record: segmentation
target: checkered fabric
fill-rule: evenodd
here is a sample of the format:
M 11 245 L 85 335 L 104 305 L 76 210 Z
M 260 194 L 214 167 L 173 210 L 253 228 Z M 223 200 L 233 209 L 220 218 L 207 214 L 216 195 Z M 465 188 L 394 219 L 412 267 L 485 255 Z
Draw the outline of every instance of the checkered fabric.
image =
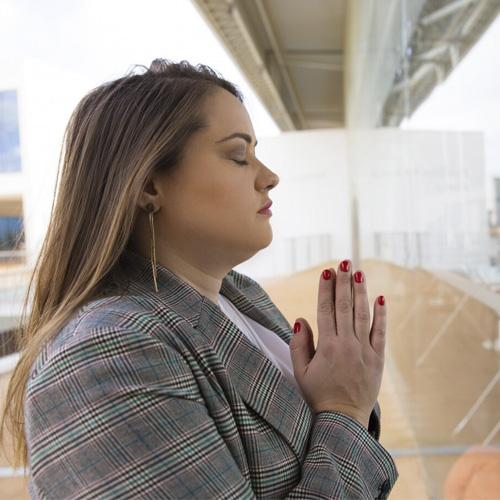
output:
M 38 358 L 27 386 L 26 427 L 30 465 L 30 490 L 33 498 L 53 499 L 74 498 L 164 499 L 339 498 L 385 498 L 398 476 L 392 458 L 369 432 L 351 418 L 330 411 L 314 416 L 300 394 L 265 357 L 212 302 L 165 269 L 159 268 L 158 279 L 159 294 L 154 289 L 149 261 L 129 252 L 126 257 L 129 283 L 126 295 L 98 300 L 82 308 Z M 241 311 L 289 342 L 291 327 L 257 283 L 233 271 L 224 279 L 221 292 Z

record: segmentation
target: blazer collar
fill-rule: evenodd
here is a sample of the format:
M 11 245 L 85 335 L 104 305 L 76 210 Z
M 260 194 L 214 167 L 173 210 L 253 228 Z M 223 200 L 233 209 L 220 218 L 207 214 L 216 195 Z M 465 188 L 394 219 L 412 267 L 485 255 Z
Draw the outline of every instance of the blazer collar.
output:
M 179 316 L 183 318 L 202 334 L 217 354 L 228 374 L 231 383 L 247 406 L 251 408 L 277 430 L 289 443 L 299 457 L 303 454 L 313 414 L 298 391 L 262 353 L 224 314 L 218 306 L 165 268 L 158 266 L 158 294 L 154 289 L 151 270 L 151 263 L 146 259 L 131 252 L 126 252 L 125 261 L 134 283 L 139 284 L 142 292 L 147 293 L 156 304 L 162 303 Z M 240 311 L 274 332 L 288 343 L 291 335 L 288 323 L 260 286 L 252 280 L 231 270 L 223 280 L 221 291 Z
M 179 278 L 174 273 L 157 264 L 157 272 L 158 292 L 155 291 L 152 277 L 151 264 L 149 260 L 131 251 L 126 251 L 122 259 L 122 263 L 131 282 L 135 285 L 139 285 L 141 292 L 145 292 L 157 301 L 164 302 L 168 308 L 188 321 L 196 328 L 201 312 L 201 308 L 204 303 L 216 305 L 190 285 Z M 291 337 L 291 329 L 286 319 L 274 305 L 264 290 L 253 280 L 232 270 L 223 280 L 220 293 L 227 298 L 243 313 L 277 334 L 288 344 Z

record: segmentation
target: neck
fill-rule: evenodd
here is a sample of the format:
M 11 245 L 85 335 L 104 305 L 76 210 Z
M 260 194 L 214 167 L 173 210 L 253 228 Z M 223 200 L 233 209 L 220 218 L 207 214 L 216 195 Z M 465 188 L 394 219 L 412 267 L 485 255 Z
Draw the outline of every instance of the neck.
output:
M 212 249 L 206 244 L 201 249 L 196 245 L 177 245 L 168 237 L 161 237 L 161 224 L 159 224 L 157 233 L 156 246 L 156 253 L 157 263 L 170 271 L 182 280 L 190 285 L 200 293 L 208 298 L 216 304 L 218 303 L 218 296 L 224 276 L 237 264 L 245 259 L 236 260 L 231 253 L 222 252 L 220 248 Z M 149 259 L 150 255 L 150 241 L 149 224 L 146 213 L 141 211 L 130 244 L 130 249 Z
M 193 287 L 201 294 L 208 298 L 216 304 L 218 303 L 218 296 L 222 283 L 224 277 L 230 269 L 226 270 L 218 270 L 210 269 L 209 272 L 201 266 L 194 265 L 180 256 L 172 253 L 165 255 L 157 255 L 158 263 L 173 273 L 179 278 Z

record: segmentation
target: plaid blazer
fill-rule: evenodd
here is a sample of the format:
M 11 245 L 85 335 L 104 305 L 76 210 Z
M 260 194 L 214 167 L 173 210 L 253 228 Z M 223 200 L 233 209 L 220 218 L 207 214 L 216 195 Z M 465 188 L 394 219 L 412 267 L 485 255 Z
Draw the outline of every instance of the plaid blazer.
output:
M 206 499 L 297 498 L 386 498 L 398 474 L 392 458 L 369 432 L 350 417 L 331 412 L 314 415 L 301 396 L 282 374 L 239 330 L 215 304 L 165 269 L 159 268 L 158 279 L 159 294 L 154 291 L 149 260 L 129 253 L 126 258 L 130 281 L 126 295 L 98 300 L 82 308 L 37 359 L 27 386 L 26 427 L 30 465 L 30 491 L 33 498 Z M 221 291 L 238 309 L 289 342 L 291 327 L 257 283 L 233 271 L 224 279 Z

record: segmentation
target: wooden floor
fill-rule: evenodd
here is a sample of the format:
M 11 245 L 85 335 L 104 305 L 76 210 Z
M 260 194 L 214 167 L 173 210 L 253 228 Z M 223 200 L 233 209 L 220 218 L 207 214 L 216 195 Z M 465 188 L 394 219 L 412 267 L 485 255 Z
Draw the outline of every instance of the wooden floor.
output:
M 391 500 L 420 500 L 445 498 L 445 492 L 457 482 L 456 471 L 467 450 L 476 445 L 492 450 L 496 457 L 500 452 L 500 354 L 493 347 L 499 336 L 499 318 L 497 313 L 462 291 L 422 270 L 407 270 L 383 263 L 367 262 L 362 265 L 366 275 L 372 303 L 378 295 L 385 295 L 388 309 L 388 330 L 387 361 L 379 401 L 382 408 L 382 443 L 394 456 L 401 475 L 391 495 Z M 289 277 L 269 280 L 261 283 L 292 324 L 298 315 L 306 318 L 315 325 L 317 284 L 320 273 L 325 267 L 336 266 L 336 261 Z M 500 499 L 500 468 L 496 465 L 479 467 L 472 456 L 472 462 L 466 462 L 467 476 L 460 472 L 462 491 L 469 491 L 463 498 Z M 0 478 L 0 500 L 29 499 L 23 478 Z M 0 391 L 4 391 L 8 375 L 0 378 Z M 8 460 L 1 458 L 0 467 L 8 466 Z M 488 473 L 488 481 L 483 481 L 481 475 Z M 476 484 L 483 484 L 482 490 L 474 489 Z

